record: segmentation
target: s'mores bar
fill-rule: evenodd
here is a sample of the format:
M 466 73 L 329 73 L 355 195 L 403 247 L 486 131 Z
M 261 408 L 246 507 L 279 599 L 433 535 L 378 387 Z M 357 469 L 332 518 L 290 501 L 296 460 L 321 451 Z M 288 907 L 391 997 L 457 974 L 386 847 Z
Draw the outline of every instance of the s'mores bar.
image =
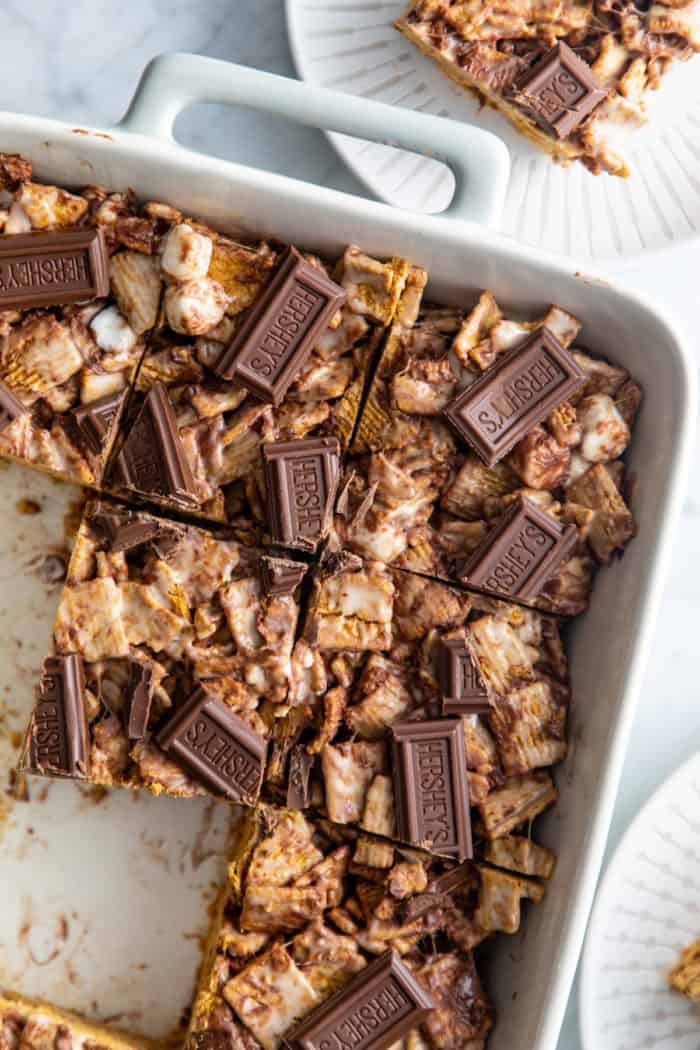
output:
M 133 1036 L 102 1024 L 85 1019 L 74 1013 L 57 1008 L 46 1003 L 8 993 L 0 996 L 0 1047 L 4 1050 L 78 1050 L 158 1050 L 155 1042 L 144 1038 Z
M 578 160 L 594 173 L 604 172 L 623 177 L 630 171 L 615 139 L 619 128 L 633 130 L 647 122 L 645 93 L 659 87 L 662 76 L 679 61 L 686 60 L 700 49 L 700 24 L 698 0 L 635 3 L 631 0 L 557 0 L 544 6 L 521 0 L 411 0 L 405 13 L 396 23 L 398 29 L 460 86 L 468 88 L 506 116 L 516 129 L 565 165 Z
M 76 193 L 34 180 L 29 159 L 0 152 L 0 454 L 72 482 L 100 487 L 146 338 L 156 321 L 159 303 L 151 293 L 154 275 L 152 259 L 144 253 L 143 237 L 150 221 L 137 217 L 130 196 L 92 187 Z
M 51 656 L 45 661 L 35 708 L 25 742 L 23 765 L 28 772 L 187 797 L 206 795 L 251 804 L 257 799 L 263 778 L 270 726 L 287 712 L 293 646 L 299 611 L 299 588 L 307 566 L 246 548 L 237 541 L 110 503 L 89 503 L 78 533 L 54 627 Z
M 356 833 L 281 807 L 259 806 L 239 827 L 226 882 L 217 910 L 193 1008 L 187 1050 L 273 1050 L 355 1046 L 376 1049 L 483 1050 L 494 1021 L 494 1009 L 480 979 L 473 949 L 498 932 L 513 933 L 519 928 L 523 901 L 541 901 L 552 866 L 552 853 L 529 841 L 518 857 L 503 844 L 501 868 L 484 859 L 455 866 L 425 854 L 375 840 L 369 845 Z
M 608 564 L 636 533 L 635 521 L 626 503 L 624 455 L 641 398 L 641 388 L 625 370 L 587 352 L 581 322 L 560 307 L 552 306 L 538 319 L 526 321 L 506 315 L 490 292 L 483 292 L 474 307 L 464 310 L 422 304 L 413 324 L 393 323 L 376 370 L 339 491 L 334 526 L 337 543 L 369 559 L 447 580 L 557 614 L 574 615 L 588 607 L 595 566 Z
M 126 498 L 155 501 L 167 510 L 184 511 L 217 522 L 232 522 L 249 543 L 276 543 L 313 554 L 328 531 L 342 456 L 353 434 L 370 362 L 387 326 L 393 321 L 410 269 L 400 258 L 381 262 L 349 247 L 339 259 L 325 261 L 292 248 L 276 250 L 263 243 L 245 248 L 192 221 L 176 216 L 161 241 L 158 271 L 164 306 L 135 383 L 134 397 L 110 475 L 112 489 Z
M 315 575 L 303 632 L 293 651 L 289 713 L 273 726 L 266 785 L 268 793 L 294 808 L 318 811 L 332 821 L 463 861 L 473 856 L 475 829 L 485 827 L 487 835 L 505 835 L 529 813 L 533 817 L 557 797 L 548 770 L 566 756 L 566 724 L 570 695 L 567 665 L 556 619 L 519 606 L 480 597 L 418 576 L 342 554 L 328 556 Z M 505 814 L 509 798 L 518 798 L 513 824 Z

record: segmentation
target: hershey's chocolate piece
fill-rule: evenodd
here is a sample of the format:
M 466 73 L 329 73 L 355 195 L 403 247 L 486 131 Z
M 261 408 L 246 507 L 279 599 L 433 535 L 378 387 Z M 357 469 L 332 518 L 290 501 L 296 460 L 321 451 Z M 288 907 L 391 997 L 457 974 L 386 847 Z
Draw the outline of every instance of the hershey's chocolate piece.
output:
M 112 553 L 127 552 L 157 538 L 177 535 L 177 527 L 173 524 L 168 524 L 152 518 L 147 518 L 130 511 L 103 503 L 93 504 L 88 516 L 90 523 L 101 531 Z
M 472 857 L 471 825 L 463 727 L 462 718 L 436 718 L 422 721 L 405 720 L 392 723 L 392 768 L 399 835 L 403 840 L 441 855 L 455 856 L 462 860 Z
M 90 772 L 90 759 L 84 690 L 85 686 L 82 659 L 78 654 L 71 653 L 64 656 L 47 658 L 43 665 L 38 698 L 31 724 L 27 769 L 41 773 L 82 779 L 88 777 Z
M 527 601 L 535 599 L 549 579 L 553 576 L 562 562 L 568 557 L 577 540 L 577 528 L 573 525 L 563 526 L 528 497 L 520 497 L 508 510 L 463 565 L 459 578 L 461 582 L 494 594 Z
M 0 433 L 4 430 L 17 418 L 27 413 L 29 410 L 16 396 L 6 383 L 0 380 Z
M 135 740 L 142 739 L 147 733 L 154 689 L 153 680 L 153 669 L 151 665 L 133 659 L 130 663 L 130 685 L 131 693 L 127 726 L 127 734 L 130 739 Z
M 157 744 L 172 757 L 181 762 L 210 789 L 233 801 L 254 804 L 259 794 L 264 768 L 267 745 L 265 739 L 234 713 L 223 701 L 209 695 L 200 685 L 182 707 L 175 711 L 156 737 Z
M 107 296 L 110 290 L 108 254 L 101 229 L 82 228 L 82 229 L 0 236 L 0 310 L 34 308 L 69 304 Z
M 310 754 L 304 745 L 295 745 L 290 752 L 287 781 L 287 790 L 286 805 L 288 809 L 302 810 L 308 808 L 310 803 L 310 776 L 315 760 L 314 756 Z
M 584 385 L 586 378 L 574 359 L 549 329 L 543 326 L 507 353 L 444 409 L 444 415 L 458 433 L 475 451 L 488 466 L 492 466 L 505 456 L 531 429 L 546 418 L 550 412 Z
M 559 42 L 533 67 L 515 81 L 512 97 L 523 109 L 527 110 L 544 129 L 562 139 L 567 138 L 607 95 L 607 90 L 589 66 L 565 42 Z
M 150 389 L 136 419 L 127 435 L 115 463 L 115 469 L 118 481 L 125 486 L 144 495 L 156 495 L 190 507 L 196 500 L 195 484 L 181 441 L 174 412 L 165 386 L 158 381 Z
M 86 448 L 96 455 L 100 455 L 105 450 L 123 404 L 126 398 L 126 390 L 110 394 L 83 405 L 72 411 L 69 418 L 73 424 L 72 428 Z
M 284 1036 L 284 1045 L 291 1050 L 334 1050 L 350 1046 L 355 1050 L 386 1050 L 412 1028 L 417 1027 L 436 1003 L 431 995 L 416 979 L 394 950 L 389 950 L 365 967 L 343 987 L 315 1009 L 289 1032 Z
M 266 556 L 262 556 L 259 563 L 263 587 L 266 594 L 272 596 L 291 595 L 301 583 L 309 568 L 307 564 L 287 559 Z
M 313 552 L 328 530 L 339 473 L 339 442 L 334 438 L 308 438 L 278 443 L 269 443 L 262 446 L 265 469 L 266 494 L 270 523 L 270 529 L 273 541 L 287 547 Z
M 427 889 L 427 893 L 439 895 L 452 894 L 459 889 L 467 891 L 476 884 L 475 868 L 469 861 L 452 867 L 431 880 Z
M 436 675 L 442 694 L 442 713 L 446 715 L 487 713 L 491 710 L 488 696 L 478 670 L 463 638 L 440 639 L 436 647 L 435 658 Z
M 318 339 L 346 297 L 344 290 L 330 280 L 320 271 L 306 262 L 296 249 L 290 247 L 285 254 L 276 273 L 258 301 L 252 306 L 241 327 L 216 364 L 215 369 L 223 378 L 240 382 L 259 398 L 279 405 Z

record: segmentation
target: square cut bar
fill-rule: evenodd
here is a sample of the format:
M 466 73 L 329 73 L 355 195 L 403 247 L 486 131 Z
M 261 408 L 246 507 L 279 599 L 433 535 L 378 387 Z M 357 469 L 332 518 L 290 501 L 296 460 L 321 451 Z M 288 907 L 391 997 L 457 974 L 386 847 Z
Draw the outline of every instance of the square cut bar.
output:
M 109 244 L 86 195 L 72 195 L 53 187 L 30 184 L 17 192 L 16 210 L 22 197 L 36 198 L 37 207 L 46 196 L 46 213 L 40 206 L 35 221 L 55 209 L 53 227 L 25 234 L 3 234 L 0 220 L 0 453 L 69 481 L 100 486 L 131 384 L 143 350 L 148 323 L 131 327 L 120 307 L 120 268 L 126 253 Z
M 6 993 L 0 997 L 0 1045 L 9 1050 L 45 1050 L 50 1047 L 87 1050 L 158 1050 L 156 1043 L 143 1037 L 134 1036 L 115 1028 L 87 1019 L 73 1012 L 61 1009 L 42 1001 L 31 999 L 14 993 Z
M 288 711 L 292 653 L 299 611 L 298 593 L 305 566 L 293 574 L 285 561 L 286 575 L 269 591 L 270 567 L 261 567 L 262 553 L 229 538 L 104 501 L 88 503 L 75 544 L 54 628 L 51 654 L 45 665 L 38 702 L 26 739 L 22 766 L 30 772 L 73 777 L 98 784 L 138 788 L 179 796 L 205 795 L 252 804 L 260 792 L 270 727 Z
M 622 136 L 610 134 L 613 128 L 633 130 L 647 122 L 646 95 L 674 65 L 700 50 L 696 0 L 682 0 L 675 4 L 621 5 L 581 4 L 573 0 L 561 0 L 544 8 L 524 5 L 517 0 L 480 0 L 467 4 L 460 0 L 410 0 L 404 15 L 397 20 L 396 27 L 424 54 L 435 60 L 443 73 L 500 111 L 524 135 L 565 165 L 579 160 L 594 174 L 629 175 L 628 163 L 618 148 Z
M 538 772 L 563 759 L 566 753 L 566 718 L 570 694 L 566 661 L 556 619 L 532 611 L 341 553 L 328 555 L 315 573 L 303 629 L 292 653 L 288 713 L 272 727 L 263 797 L 323 815 L 337 823 L 451 856 L 469 856 L 468 823 L 481 824 L 480 808 L 495 788 Z M 475 664 L 486 695 L 479 712 L 468 711 L 447 719 L 440 718 L 444 696 L 436 671 L 436 657 L 443 644 L 459 643 Z M 441 770 L 431 770 L 435 809 L 452 830 L 446 838 L 438 821 L 420 821 L 421 792 L 425 793 L 423 812 L 428 813 L 427 781 L 414 776 L 410 785 L 411 768 L 394 752 L 392 780 L 392 748 L 397 731 L 408 744 L 413 731 L 420 740 L 426 726 L 439 745 Z
M 506 315 L 487 291 L 468 309 L 416 304 L 413 286 L 415 322 L 395 321 L 387 337 L 339 486 L 332 534 L 336 545 L 396 567 L 455 582 L 462 581 L 464 565 L 510 508 L 524 497 L 532 501 L 562 529 L 575 526 L 577 540 L 534 598 L 517 598 L 545 611 L 572 616 L 587 608 L 596 565 L 608 564 L 636 533 L 635 521 L 626 501 L 624 456 L 642 397 L 641 388 L 625 370 L 583 351 L 578 344 L 579 321 L 558 306 L 550 306 L 538 320 L 525 322 Z M 518 440 L 511 450 L 489 466 L 450 420 L 451 406 L 471 404 L 494 431 L 509 412 L 528 426 L 500 427 L 510 440 L 518 429 Z M 501 369 L 516 377 L 544 353 L 553 378 L 549 389 L 542 370 L 537 390 L 515 377 L 512 398 L 502 404 L 496 393 L 503 390 Z M 585 376 L 582 388 L 570 378 L 574 373 Z M 539 395 L 547 400 L 546 418 L 542 417 Z M 556 346 L 553 358 L 543 347 Z
M 267 1050 L 353 1046 L 367 1050 L 420 1046 L 430 1050 L 485 1046 L 495 1013 L 480 980 L 474 949 L 489 938 L 520 929 L 522 903 L 541 901 L 554 859 L 550 851 L 523 837 L 513 835 L 477 843 L 478 858 L 459 865 L 291 810 L 263 804 L 247 812 L 235 828 L 227 879 L 216 906 L 192 1012 L 187 1050 L 216 1050 L 251 1046 Z M 499 868 L 484 858 L 497 845 Z M 523 795 L 523 820 L 529 809 Z
M 292 249 L 236 245 L 201 225 L 179 221 L 162 238 L 159 275 L 164 305 L 135 383 L 133 403 L 122 430 L 121 444 L 110 479 L 113 491 L 128 499 L 139 498 L 214 521 L 234 524 L 240 537 L 252 545 L 282 543 L 313 550 L 318 537 L 308 544 L 287 530 L 272 536 L 269 527 L 280 524 L 265 450 L 295 443 L 303 455 L 306 442 L 315 442 L 343 454 L 354 432 L 368 371 L 388 325 L 395 317 L 412 270 L 401 258 L 380 262 L 351 247 L 339 259 L 321 260 Z M 177 486 L 162 469 L 163 458 L 133 430 L 156 387 L 168 405 L 171 458 L 186 467 Z M 212 259 L 207 276 L 182 280 L 169 248 L 193 243 Z M 323 470 L 329 498 L 332 466 L 328 453 Z M 309 300 L 306 314 L 297 300 L 303 290 Z

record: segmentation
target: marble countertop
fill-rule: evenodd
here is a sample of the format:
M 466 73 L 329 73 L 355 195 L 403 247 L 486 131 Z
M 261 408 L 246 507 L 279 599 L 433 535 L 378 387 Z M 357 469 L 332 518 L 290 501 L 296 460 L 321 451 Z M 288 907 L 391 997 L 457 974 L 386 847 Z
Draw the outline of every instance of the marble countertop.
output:
M 6 0 L 3 5 L 3 74 L 0 86 L 0 109 L 59 117 L 97 126 L 113 124 L 124 112 L 143 67 L 152 56 L 166 50 L 189 50 L 294 76 L 294 70 L 286 39 L 282 0 L 142 0 L 138 5 L 75 0 L 69 6 L 48 0 L 34 0 L 28 5 Z M 696 613 L 700 574 L 700 460 L 696 459 L 675 549 L 612 826 L 608 856 L 636 811 L 657 785 L 700 745 L 700 698 L 695 683 Z M 366 192 L 344 168 L 322 134 L 250 112 L 213 106 L 196 108 L 181 117 L 177 131 L 184 144 L 224 157 L 362 195 Z M 672 315 L 700 356 L 697 328 L 697 276 L 699 247 L 683 244 L 664 256 L 611 267 L 608 272 L 658 302 Z M 558 1050 L 580 1050 L 574 988 Z

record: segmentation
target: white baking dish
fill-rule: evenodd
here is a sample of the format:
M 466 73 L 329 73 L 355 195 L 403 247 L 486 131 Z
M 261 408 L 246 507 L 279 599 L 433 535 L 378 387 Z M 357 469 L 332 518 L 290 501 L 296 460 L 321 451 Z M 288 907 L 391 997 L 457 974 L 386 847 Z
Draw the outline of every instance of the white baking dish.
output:
M 589 911 L 646 654 L 653 641 L 653 625 L 681 499 L 695 409 L 694 376 L 687 351 L 671 325 L 656 310 L 630 292 L 580 273 L 575 266 L 520 247 L 484 228 L 496 218 L 508 165 L 500 143 L 481 132 L 193 56 L 171 55 L 150 65 L 124 123 L 108 134 L 82 131 L 27 116 L 0 115 L 0 149 L 29 153 L 41 178 L 71 184 L 97 182 L 169 201 L 230 231 L 243 227 L 333 254 L 351 240 L 380 255 L 402 254 L 430 269 L 432 298 L 461 304 L 488 286 L 502 304 L 537 315 L 552 300 L 584 320 L 583 343 L 629 368 L 645 387 L 645 399 L 628 461 L 637 478 L 634 505 L 640 532 L 621 561 L 599 576 L 590 610 L 571 630 L 571 665 L 575 694 L 569 759 L 556 776 L 562 795 L 556 810 L 538 824 L 538 835 L 559 852 L 559 863 L 545 903 L 529 912 L 520 935 L 494 944 L 489 985 L 500 1012 L 491 1050 L 554 1050 Z M 175 143 L 171 133 L 177 113 L 196 100 L 254 105 L 313 125 L 426 150 L 432 148 L 455 167 L 459 194 L 447 214 L 420 216 L 189 152 Z M 171 983 L 152 968 L 141 977 L 122 981 L 124 1006 L 117 1007 L 114 989 L 105 990 L 106 975 L 132 964 L 129 937 L 150 942 L 148 910 L 141 898 L 138 914 L 130 913 L 130 890 L 122 894 L 113 922 L 122 952 L 83 969 L 79 989 L 66 985 L 66 1005 L 89 1008 L 100 987 L 99 1009 L 145 1009 L 157 999 L 158 1006 L 131 1024 L 154 1033 L 164 1021 L 168 987 L 176 999 L 191 978 L 192 960 L 187 956 L 172 983 L 176 960 L 163 959 Z M 83 864 L 73 864 L 69 847 L 42 853 L 42 871 L 6 853 L 3 884 L 10 871 L 28 895 L 41 879 L 81 898 L 87 893 Z M 193 824 L 188 806 L 152 803 L 139 814 L 157 836 L 161 820 L 174 835 L 178 819 Z M 105 839 L 117 856 L 136 803 L 110 800 L 113 821 Z M 155 916 L 162 916 L 162 870 L 156 878 L 144 861 L 139 886 L 148 885 Z M 0 945 L 9 942 L 19 923 L 0 897 Z M 56 839 L 59 845 L 79 826 L 62 789 L 63 818 L 69 823 Z M 58 995 L 32 971 L 29 991 Z M 17 536 L 7 533 L 2 549 L 17 545 Z M 44 823 L 53 803 L 53 794 L 44 807 Z M 43 636 L 32 660 L 38 667 Z M 50 608 L 41 612 L 48 633 Z M 4 607 L 18 600 L 14 588 Z M 183 1003 L 173 1002 L 173 1021 Z M 129 870 L 120 876 L 129 890 Z M 192 892 L 186 879 L 181 893 Z M 175 920 L 171 902 L 166 914 Z

